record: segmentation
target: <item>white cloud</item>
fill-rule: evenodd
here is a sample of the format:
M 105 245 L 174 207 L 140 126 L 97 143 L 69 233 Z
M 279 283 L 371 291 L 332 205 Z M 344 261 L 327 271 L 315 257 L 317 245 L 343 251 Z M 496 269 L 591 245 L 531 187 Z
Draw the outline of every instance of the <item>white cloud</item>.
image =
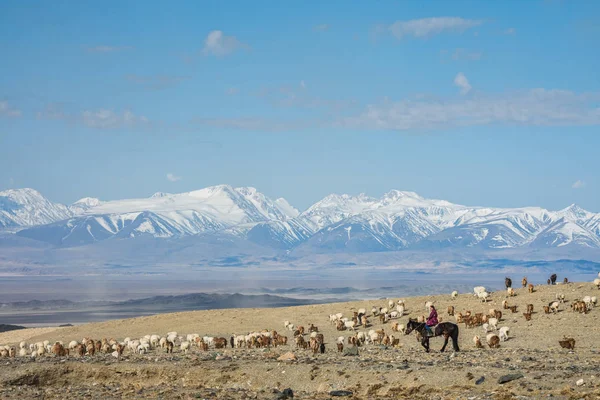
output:
M 101 45 L 97 45 L 99 46 L 94 46 L 86 47 L 86 51 L 90 53 L 107 53 L 123 51 L 131 50 L 134 48 L 131 46 L 115 46 Z
M 144 116 L 139 116 L 128 110 L 125 110 L 121 112 L 117 112 L 107 109 L 99 109 L 97 110 L 87 110 L 82 112 L 80 118 L 82 123 L 88 127 L 99 129 L 113 129 L 125 127 L 131 127 L 137 125 L 144 125 L 149 123 L 148 119 Z
M 12 107 L 8 102 L 9 101 L 0 101 L 0 117 L 13 117 L 11 118 L 19 117 L 23 114 L 21 111 Z
M 575 189 L 580 189 L 585 187 L 586 185 L 586 183 L 585 182 L 581 180 L 578 180 L 572 184 L 572 188 Z
M 510 28 L 509 28 L 503 31 L 503 34 L 508 35 L 515 35 L 516 33 L 516 29 L 512 27 Z
M 472 88 L 468 80 L 465 75 L 461 72 L 456 75 L 456 76 L 454 80 L 454 84 L 460 88 L 463 95 L 467 94 L 471 89 Z
M 175 175 L 171 173 L 167 173 L 166 178 L 171 182 L 176 182 L 182 180 L 182 177 L 178 176 Z
M 323 32 L 329 30 L 330 26 L 329 24 L 321 24 L 314 26 L 313 29 L 316 32 Z
M 212 30 L 207 36 L 204 42 L 203 54 L 209 54 L 219 56 L 223 56 L 231 53 L 238 49 L 247 47 L 248 46 L 241 42 L 236 37 L 232 36 L 228 36 L 224 35 L 222 31 L 218 30 Z
M 469 126 L 502 125 L 543 126 L 581 126 L 600 125 L 600 108 L 598 104 L 600 93 L 582 94 L 560 90 L 533 89 L 528 91 L 512 92 L 501 95 L 478 95 L 467 98 L 433 99 L 422 98 L 401 100 L 396 102 L 388 101 L 370 105 L 359 116 L 346 118 L 336 122 L 336 126 L 352 128 L 394 130 L 440 129 Z
M 403 21 L 396 21 L 388 28 L 392 35 L 399 40 L 407 36 L 412 36 L 418 38 L 427 38 L 445 32 L 456 32 L 460 33 L 470 28 L 481 25 L 484 21 L 480 20 L 465 19 L 458 17 L 434 17 Z

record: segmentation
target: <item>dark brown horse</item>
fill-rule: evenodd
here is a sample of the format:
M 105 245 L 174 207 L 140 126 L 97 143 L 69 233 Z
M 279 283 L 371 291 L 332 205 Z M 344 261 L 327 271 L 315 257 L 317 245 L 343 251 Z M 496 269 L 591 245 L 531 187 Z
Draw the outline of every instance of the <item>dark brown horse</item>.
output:
M 440 351 L 444 352 L 450 338 L 451 338 L 454 350 L 459 351 L 458 341 L 459 327 L 455 324 L 448 322 L 444 322 L 439 324 L 433 329 L 434 337 L 440 336 L 444 336 L 444 344 Z M 421 336 L 421 345 L 425 348 L 426 352 L 429 352 L 429 337 L 427 332 L 425 323 L 420 323 L 413 319 L 409 319 L 407 324 L 406 335 L 410 334 L 413 330 L 417 331 Z

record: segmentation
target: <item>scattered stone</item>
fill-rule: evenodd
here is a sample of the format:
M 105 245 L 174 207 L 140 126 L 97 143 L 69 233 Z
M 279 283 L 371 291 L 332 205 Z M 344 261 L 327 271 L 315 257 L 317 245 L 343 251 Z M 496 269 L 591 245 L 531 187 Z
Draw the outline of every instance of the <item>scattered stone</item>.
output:
M 468 380 L 472 380 L 474 377 L 474 375 L 470 372 L 468 372 L 466 376 L 466 377 Z
M 582 386 L 584 384 L 584 380 L 583 379 L 579 379 L 576 383 L 577 386 Z
M 287 352 L 280 356 L 277 360 L 280 361 L 296 361 L 297 359 L 297 358 L 293 352 Z
M 343 352 L 343 356 L 357 356 L 359 355 L 358 351 L 358 347 L 354 346 L 355 347 L 348 347 L 344 348 Z
M 498 380 L 499 385 L 500 384 L 502 384 L 518 379 L 522 378 L 525 376 L 521 373 L 515 373 L 513 374 L 509 374 L 501 376 Z
M 294 395 L 292 389 L 288 388 L 285 388 L 280 394 L 279 392 L 275 398 L 278 400 L 286 400 L 293 399 Z
M 354 395 L 352 391 L 344 390 L 335 390 L 328 393 L 330 394 L 328 395 L 336 397 L 350 396 Z
M 218 361 L 222 361 L 231 360 L 231 357 L 223 355 L 219 355 L 215 357 L 215 360 Z
M 476 380 L 475 384 L 478 385 L 482 384 L 485 380 L 485 378 L 486 377 L 482 376 L 480 378 Z

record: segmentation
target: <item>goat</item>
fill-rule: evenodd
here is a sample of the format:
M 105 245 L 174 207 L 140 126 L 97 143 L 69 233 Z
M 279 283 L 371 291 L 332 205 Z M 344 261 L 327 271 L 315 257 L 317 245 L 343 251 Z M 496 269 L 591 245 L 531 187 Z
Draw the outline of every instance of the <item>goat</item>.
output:
M 559 340 L 559 343 L 562 348 L 567 348 L 565 349 L 573 350 L 575 346 L 575 339 L 571 338 L 564 337 L 563 340 Z
M 523 277 L 522 281 L 521 284 L 522 282 L 522 286 L 523 288 L 527 287 L 528 281 L 527 282 L 527 277 Z

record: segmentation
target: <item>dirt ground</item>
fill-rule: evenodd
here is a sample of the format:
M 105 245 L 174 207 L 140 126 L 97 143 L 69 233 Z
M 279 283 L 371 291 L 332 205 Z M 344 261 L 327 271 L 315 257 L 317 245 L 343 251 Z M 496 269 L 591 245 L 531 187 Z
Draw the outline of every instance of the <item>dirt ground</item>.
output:
M 600 291 L 590 283 L 571 283 L 566 285 L 536 286 L 534 294 L 518 287 L 515 297 L 508 298 L 505 291 L 492 293 L 490 301 L 484 304 L 471 294 L 460 294 L 456 300 L 447 295 L 404 298 L 408 313 L 397 321 L 405 324 L 409 318 L 427 314 L 424 303 L 433 300 L 443 321 L 455 321 L 445 311 L 452 304 L 457 311 L 487 312 L 491 308 L 501 309 L 503 317 L 497 326 L 510 326 L 510 339 L 495 350 L 485 345 L 485 333 L 481 327 L 467 328 L 460 323 L 460 352 L 439 352 L 443 338 L 431 338 L 432 353 L 426 354 L 414 335 L 400 335 L 400 348 L 373 345 L 359 346 L 357 356 L 338 353 L 335 344 L 337 336 L 351 336 L 353 331 L 338 332 L 329 322 L 329 314 L 340 312 L 349 317 L 356 308 L 387 307 L 387 299 L 270 309 L 233 309 L 185 312 L 103 322 L 63 328 L 38 328 L 0 333 L 0 344 L 17 346 L 21 340 L 31 343 L 45 340 L 67 342 L 85 337 L 125 339 L 175 331 L 184 336 L 189 333 L 227 337 L 264 329 L 275 330 L 292 340 L 292 333 L 283 328 L 285 319 L 297 326 L 315 324 L 325 336 L 326 353 L 313 355 L 309 350 L 297 350 L 293 344 L 267 349 L 232 349 L 201 351 L 195 347 L 186 355 L 176 347 L 174 354 L 165 354 L 160 348 L 144 355 L 126 353 L 119 360 L 110 354 L 62 358 L 52 356 L 0 358 L 0 399 L 42 398 L 47 399 L 84 398 L 105 399 L 128 398 L 285 399 L 284 389 L 292 388 L 295 399 L 328 399 L 340 393 L 358 399 L 395 398 L 426 399 L 535 399 L 552 397 L 562 399 L 600 399 L 600 308 L 595 308 L 585 315 L 571 311 L 570 303 L 585 296 L 600 296 Z M 563 293 L 567 300 L 556 314 L 543 314 L 543 306 L 554 300 L 557 293 Z M 574 352 L 561 348 L 558 341 L 567 335 L 577 340 Z M 391 322 L 382 325 L 377 318 L 369 318 L 373 326 L 366 329 L 384 329 L 391 334 Z M 526 321 L 523 315 L 527 304 L 535 305 L 532 321 Z M 474 335 L 482 336 L 485 348 L 476 350 L 472 341 Z M 293 361 L 277 361 L 278 356 L 293 351 L 297 359 Z M 519 308 L 517 313 L 502 309 L 501 302 L 505 300 Z M 523 375 L 502 385 L 497 380 L 507 374 Z M 341 390 L 352 394 L 332 392 Z

